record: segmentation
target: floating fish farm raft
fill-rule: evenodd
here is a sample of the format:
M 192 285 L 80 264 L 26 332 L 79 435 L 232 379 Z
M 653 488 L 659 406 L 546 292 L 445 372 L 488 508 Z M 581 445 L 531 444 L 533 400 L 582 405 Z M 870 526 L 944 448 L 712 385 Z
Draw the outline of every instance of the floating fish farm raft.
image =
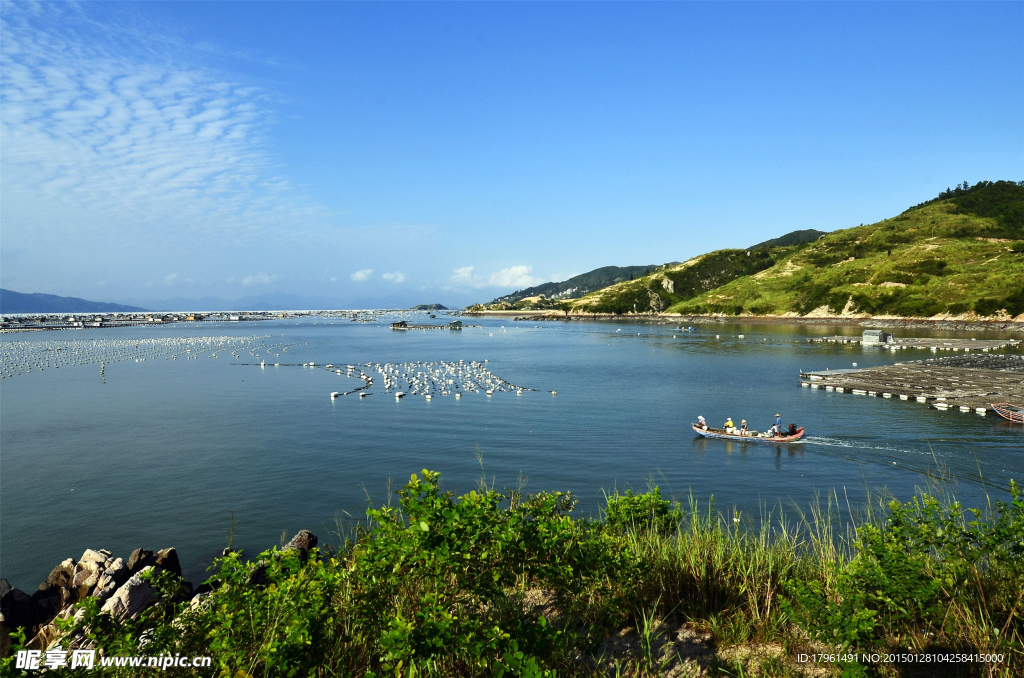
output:
M 893 339 L 883 342 L 865 341 L 863 337 L 851 336 L 827 336 L 811 338 L 806 341 L 813 343 L 835 343 L 872 346 L 885 350 L 895 351 L 909 349 L 922 349 L 934 352 L 940 351 L 967 352 L 987 352 L 1019 345 L 1022 341 L 1013 339 L 980 340 L 976 339 L 950 338 L 917 338 Z
M 1024 356 L 1016 354 L 990 354 L 975 353 L 967 355 L 942 357 L 867 368 L 800 372 L 801 387 L 872 397 L 877 397 L 922 403 L 943 411 L 949 410 L 987 414 L 992 412 L 992 403 L 1006 402 L 1024 404 Z

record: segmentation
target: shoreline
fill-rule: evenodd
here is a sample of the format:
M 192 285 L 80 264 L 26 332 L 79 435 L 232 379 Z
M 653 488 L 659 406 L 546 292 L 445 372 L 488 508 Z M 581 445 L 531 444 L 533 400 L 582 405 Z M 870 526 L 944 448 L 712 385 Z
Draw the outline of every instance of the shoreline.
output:
M 534 320 L 582 321 L 586 320 L 605 321 L 609 320 L 670 323 L 675 322 L 686 322 L 700 324 L 752 324 L 781 325 L 790 324 L 820 326 L 844 325 L 853 327 L 876 328 L 904 328 L 909 327 L 958 330 L 975 329 L 1019 332 L 1024 334 L 1024 318 L 990 319 L 947 319 L 883 316 L 856 317 L 842 316 L 825 316 L 821 317 L 745 315 L 729 316 L 717 315 L 645 314 L 566 314 L 548 310 L 529 310 L 507 311 L 488 310 L 484 311 L 466 311 L 461 315 L 479 317 L 504 317 Z

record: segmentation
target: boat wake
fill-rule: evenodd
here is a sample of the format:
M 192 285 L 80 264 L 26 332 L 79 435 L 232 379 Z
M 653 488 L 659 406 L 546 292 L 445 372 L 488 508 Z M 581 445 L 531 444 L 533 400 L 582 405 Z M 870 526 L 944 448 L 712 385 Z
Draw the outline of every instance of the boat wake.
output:
M 811 436 L 807 438 L 807 442 L 817 448 L 835 448 L 838 456 L 851 461 L 879 464 L 916 473 L 933 480 L 945 482 L 954 481 L 963 481 L 1008 491 L 1008 486 L 998 481 L 994 481 L 981 475 L 977 469 L 956 461 L 944 458 L 928 446 L 921 448 L 869 441 L 843 439 Z M 868 457 L 861 454 L 851 454 L 855 450 L 861 452 L 875 452 Z

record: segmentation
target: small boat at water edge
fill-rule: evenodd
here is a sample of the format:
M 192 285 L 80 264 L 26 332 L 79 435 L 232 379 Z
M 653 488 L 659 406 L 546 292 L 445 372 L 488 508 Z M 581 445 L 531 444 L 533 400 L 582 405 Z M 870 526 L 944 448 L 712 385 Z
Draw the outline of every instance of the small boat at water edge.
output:
M 707 438 L 720 439 L 735 440 L 743 442 L 768 442 L 772 443 L 795 442 L 799 441 L 804 435 L 804 429 L 799 427 L 794 435 L 785 435 L 763 436 L 758 434 L 750 435 L 742 435 L 739 433 L 727 433 L 724 429 L 704 428 L 696 424 L 691 424 L 694 431 L 699 435 Z
M 997 414 L 1012 422 L 1024 424 L 1024 407 L 1007 403 L 992 403 L 992 407 Z

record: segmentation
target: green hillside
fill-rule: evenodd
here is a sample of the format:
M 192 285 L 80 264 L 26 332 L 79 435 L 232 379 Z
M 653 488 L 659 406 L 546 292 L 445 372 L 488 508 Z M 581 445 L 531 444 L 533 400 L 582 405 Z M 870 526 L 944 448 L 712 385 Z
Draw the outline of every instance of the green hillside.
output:
M 669 264 L 658 268 L 649 275 L 610 286 L 566 304 L 571 313 L 619 314 L 663 312 L 674 304 L 687 300 L 743 276 L 747 276 L 772 267 L 782 257 L 795 251 L 799 246 L 751 250 L 733 249 L 721 250 L 700 256 L 679 264 Z
M 873 224 L 834 232 L 778 260 L 769 267 L 668 307 L 670 312 L 691 313 L 826 315 L 839 313 L 923 317 L 939 315 L 1018 316 L 1024 309 L 1024 183 L 999 181 L 960 186 L 895 217 Z
M 1014 316 L 1024 313 L 1024 183 L 1000 181 L 958 186 L 891 219 L 874 224 L 827 233 L 813 230 L 796 231 L 744 250 L 718 250 L 681 263 L 660 267 L 649 275 L 607 287 L 562 306 L 571 313 L 660 313 L 748 315 L 884 315 L 926 317 L 943 314 L 950 316 Z

